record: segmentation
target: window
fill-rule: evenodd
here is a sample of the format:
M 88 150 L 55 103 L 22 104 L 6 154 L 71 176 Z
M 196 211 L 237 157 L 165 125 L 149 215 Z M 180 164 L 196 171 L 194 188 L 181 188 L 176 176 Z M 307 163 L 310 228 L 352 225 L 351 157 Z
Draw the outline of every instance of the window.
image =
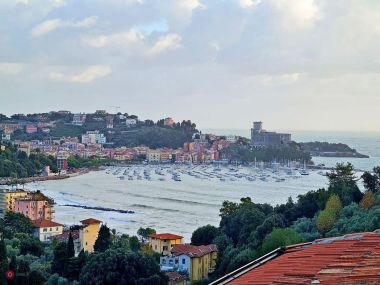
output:
M 155 245 L 155 250 L 157 250 L 157 245 Z
M 50 228 L 50 231 L 52 231 L 52 228 Z
M 163 246 L 163 251 L 167 251 L 168 250 L 168 246 Z
M 182 264 L 185 264 L 186 262 L 185 258 L 182 259 Z
M 43 232 L 47 232 L 47 228 L 43 228 Z
M 56 227 L 56 231 L 58 231 L 58 227 Z
M 176 259 L 175 262 L 175 264 L 178 264 L 178 259 Z

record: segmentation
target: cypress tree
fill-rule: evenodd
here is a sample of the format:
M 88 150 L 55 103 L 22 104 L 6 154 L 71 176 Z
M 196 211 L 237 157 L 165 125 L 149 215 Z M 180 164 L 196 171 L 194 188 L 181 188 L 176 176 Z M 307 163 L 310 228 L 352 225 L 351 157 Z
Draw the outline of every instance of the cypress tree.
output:
M 111 237 L 110 230 L 106 225 L 102 225 L 100 228 L 97 240 L 96 241 L 94 246 L 94 250 L 98 252 L 103 252 L 110 248 L 111 242 Z
M 71 258 L 75 256 L 75 252 L 73 238 L 71 232 L 70 232 L 68 241 L 67 246 L 67 257 L 68 259 Z

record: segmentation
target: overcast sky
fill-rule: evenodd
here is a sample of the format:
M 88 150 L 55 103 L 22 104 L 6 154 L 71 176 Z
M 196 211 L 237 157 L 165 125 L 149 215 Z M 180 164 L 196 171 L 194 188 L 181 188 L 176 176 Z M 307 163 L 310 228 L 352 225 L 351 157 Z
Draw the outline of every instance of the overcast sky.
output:
M 139 115 L 143 119 L 148 118 L 157 119 L 170 116 L 176 120 L 191 119 L 202 128 L 250 128 L 253 120 L 263 120 L 267 129 L 310 130 L 380 130 L 380 0 L 149 0 L 0 0 L 0 113 L 30 113 L 66 109 L 74 112 L 104 109 L 115 112 L 114 106 L 120 106 L 121 111 Z

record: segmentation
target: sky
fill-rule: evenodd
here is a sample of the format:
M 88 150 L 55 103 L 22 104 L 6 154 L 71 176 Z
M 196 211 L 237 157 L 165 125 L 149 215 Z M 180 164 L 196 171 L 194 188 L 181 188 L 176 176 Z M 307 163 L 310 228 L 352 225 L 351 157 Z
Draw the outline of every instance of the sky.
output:
M 380 131 L 380 56 L 380 0 L 125 0 L 124 0 L 0 0 L 0 114 L 43 112 L 53 110 L 69 110 L 73 112 L 89 112 L 104 108 L 111 112 L 120 111 L 138 115 L 142 119 L 158 119 L 170 116 L 175 120 L 191 119 L 201 128 L 249 129 L 255 120 L 262 120 L 268 130 L 313 130 Z

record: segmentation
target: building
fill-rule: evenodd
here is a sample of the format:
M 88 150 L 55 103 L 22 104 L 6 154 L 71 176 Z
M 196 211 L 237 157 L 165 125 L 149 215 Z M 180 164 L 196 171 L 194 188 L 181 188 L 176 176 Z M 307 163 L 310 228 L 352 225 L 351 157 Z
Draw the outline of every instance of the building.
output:
M 80 230 L 79 233 L 79 238 L 81 242 L 81 251 L 82 249 L 85 251 L 90 253 L 94 252 L 94 246 L 97 239 L 101 223 L 103 223 L 101 221 L 91 218 L 84 220 L 81 221 L 82 225 Z
M 54 239 L 58 240 L 56 241 L 67 243 L 69 239 L 70 233 L 72 237 L 74 245 L 75 256 L 78 256 L 80 252 L 82 249 L 80 238 L 80 230 L 78 230 L 64 229 L 62 233 L 59 235 L 54 236 Z
M 106 142 L 106 138 L 104 134 L 99 132 L 100 131 L 96 130 L 94 131 L 87 131 L 86 134 L 84 134 L 83 133 L 81 142 L 84 144 L 105 144 Z
M 172 249 L 174 245 L 179 244 L 183 244 L 183 237 L 178 235 L 167 233 L 162 233 L 160 234 L 153 234 L 149 235 L 149 248 L 155 252 L 165 256 L 166 255 L 170 255 Z
M 2 191 L 0 188 L 0 217 L 3 217 L 6 212 L 9 211 L 14 211 L 15 207 L 15 200 L 17 199 L 24 198 L 28 196 L 29 192 L 20 189 L 16 190 L 7 190 L 3 189 Z
M 107 129 L 113 129 L 114 127 L 114 116 L 112 115 L 107 115 L 106 119 L 107 127 L 106 125 Z
M 68 161 L 66 156 L 64 155 L 58 155 L 56 161 L 57 161 L 57 165 L 58 171 L 59 169 L 62 173 L 62 171 L 66 171 L 68 168 Z
M 207 245 L 196 246 L 188 244 L 178 244 L 173 246 L 170 256 L 165 256 L 160 258 L 160 266 L 162 271 L 177 271 L 182 274 L 186 274 L 191 282 L 207 278 L 209 274 L 213 272 L 215 268 L 217 256 L 217 248 L 215 244 Z
M 147 161 L 150 162 L 160 162 L 161 158 L 161 151 L 159 150 L 148 150 L 146 156 Z
M 18 151 L 23 152 L 24 152 L 28 155 L 26 156 L 30 156 L 30 154 L 31 148 L 29 143 L 21 143 L 18 147 Z
M 132 118 L 127 118 L 125 122 L 127 126 L 128 127 L 132 127 L 137 125 L 137 120 Z
M 285 145 L 291 142 L 291 134 L 283 133 L 269 132 L 263 129 L 262 126 L 263 126 L 262 122 L 255 122 L 253 123 L 253 127 L 251 130 L 251 145 L 254 147 L 278 147 L 284 145 Z
M 34 224 L 35 230 L 35 235 L 40 241 L 45 242 L 50 241 L 52 237 L 59 235 L 61 235 L 63 231 L 63 225 L 52 221 L 50 220 L 42 219 L 38 219 L 40 220 L 36 220 L 32 221 L 33 226 Z
M 74 114 L 73 117 L 72 124 L 75 125 L 79 126 L 83 126 L 84 122 L 85 124 L 86 118 L 86 114 L 78 113 L 76 114 Z
M 168 278 L 168 285 L 185 285 L 188 283 L 186 282 L 187 278 L 186 275 L 179 274 L 177 271 L 173 271 L 169 272 L 165 272 L 165 274 Z
M 25 132 L 29 134 L 32 134 L 37 132 L 38 130 L 36 126 L 32 124 L 27 124 L 25 127 Z
M 14 201 L 14 212 L 22 214 L 27 217 L 31 220 L 37 220 L 41 219 L 48 220 L 52 220 L 54 211 L 53 207 L 54 201 L 50 198 L 46 196 L 39 192 L 31 192 L 25 197 L 16 198 Z
M 224 284 L 235 285 L 267 285 L 272 284 L 281 285 L 296 284 L 300 285 L 313 284 L 329 285 L 342 284 L 380 284 L 380 229 L 373 232 L 355 233 L 342 236 L 322 239 L 313 242 L 285 247 L 277 249 L 259 258 L 211 283 L 213 285 L 220 285 Z
M 237 142 L 237 137 L 234 135 L 228 135 L 227 137 L 226 135 L 226 140 L 228 143 L 232 143 L 232 144 Z
M 9 133 L 3 133 L 1 137 L 1 140 L 4 141 L 10 141 L 11 139 L 11 134 Z
M 165 118 L 164 121 L 164 126 L 168 126 L 172 127 L 175 123 L 173 119 L 169 117 L 167 118 Z

